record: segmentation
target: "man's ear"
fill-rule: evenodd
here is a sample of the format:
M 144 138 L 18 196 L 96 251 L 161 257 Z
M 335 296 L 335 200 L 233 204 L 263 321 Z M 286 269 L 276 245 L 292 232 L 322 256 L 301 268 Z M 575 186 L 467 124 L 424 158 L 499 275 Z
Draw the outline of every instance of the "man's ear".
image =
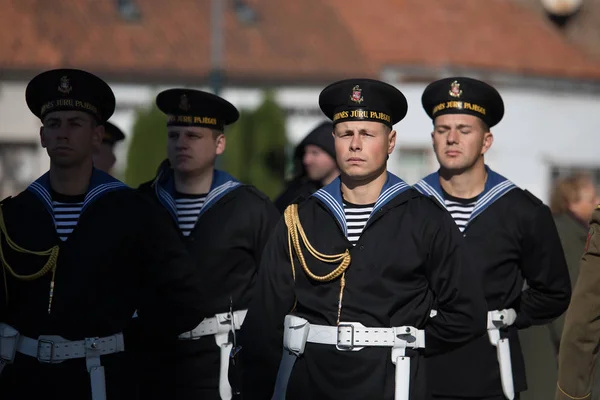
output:
M 41 126 L 40 129 L 40 141 L 42 148 L 46 148 L 47 147 L 45 142 L 44 133 L 44 126 Z
M 219 134 L 216 139 L 215 141 L 216 145 L 216 149 L 215 150 L 217 155 L 221 155 L 225 150 L 226 146 L 226 139 L 225 134 Z
M 388 147 L 387 151 L 388 155 L 392 153 L 395 147 L 396 139 L 396 132 L 395 130 L 391 130 L 391 131 L 388 135 Z
M 481 155 L 484 155 L 491 147 L 493 143 L 493 134 L 490 132 L 485 132 L 484 135 L 482 148 L 481 153 Z

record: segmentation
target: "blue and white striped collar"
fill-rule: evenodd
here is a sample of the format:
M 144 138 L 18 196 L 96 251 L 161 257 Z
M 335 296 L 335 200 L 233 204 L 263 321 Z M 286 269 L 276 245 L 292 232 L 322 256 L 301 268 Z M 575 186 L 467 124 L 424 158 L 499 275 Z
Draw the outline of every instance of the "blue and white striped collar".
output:
M 348 233 L 341 189 L 341 180 L 339 176 L 333 181 L 311 195 L 318 199 L 332 212 L 342 229 L 346 237 Z M 392 173 L 387 172 L 387 179 L 376 202 L 370 215 L 369 220 L 377 211 L 399 194 L 411 187 Z
M 127 185 L 108 174 L 100 170 L 93 168 L 87 193 L 86 193 L 81 211 L 81 215 L 91 203 L 103 195 L 109 192 L 121 189 L 129 189 Z M 54 220 L 54 216 L 49 175 L 49 172 L 47 172 L 28 186 L 26 190 L 30 191 L 38 197 L 41 201 Z
M 478 198 L 476 202 L 472 213 L 467 223 L 467 225 L 488 207 L 507 193 L 512 190 L 518 188 L 514 183 L 501 175 L 493 171 L 486 165 L 485 167 L 487 171 L 488 175 L 483 191 Z M 445 207 L 445 202 L 442 189 L 440 184 L 439 171 L 429 175 L 418 182 L 414 185 L 417 190 L 428 196 L 433 196 L 441 205 Z
M 226 172 L 214 169 L 213 176 L 210 190 L 205 200 L 198 216 L 199 217 L 208 210 L 219 200 L 228 193 L 241 185 L 239 181 Z M 156 178 L 154 184 L 157 197 L 162 204 L 169 212 L 176 223 L 178 223 L 177 210 L 175 199 L 175 194 L 174 173 L 172 168 L 165 168 Z

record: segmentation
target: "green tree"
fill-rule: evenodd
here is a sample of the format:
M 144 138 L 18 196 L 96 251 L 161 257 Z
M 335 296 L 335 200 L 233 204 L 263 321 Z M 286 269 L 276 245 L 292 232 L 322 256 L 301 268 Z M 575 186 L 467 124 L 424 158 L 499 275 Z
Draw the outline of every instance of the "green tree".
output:
M 167 117 L 153 104 L 145 109 L 138 110 L 136 117 L 136 121 L 133 128 L 131 141 L 128 149 L 127 164 L 124 180 L 125 183 L 132 187 L 138 187 L 140 184 L 153 178 L 159 165 L 166 157 L 167 136 L 166 131 L 166 127 Z
M 240 110 L 240 118 L 232 125 L 226 128 L 225 134 L 226 138 L 226 148 L 224 153 L 220 158 L 220 167 L 241 181 L 247 183 L 249 179 L 248 169 L 247 166 L 250 161 L 249 152 L 252 150 L 246 148 L 246 144 L 251 128 L 252 113 L 246 110 Z
M 285 126 L 285 112 L 276 102 L 272 92 L 267 91 L 263 103 L 254 111 L 241 110 L 240 119 L 227 130 L 227 146 L 223 158 L 224 169 L 236 177 L 241 181 L 255 186 L 273 199 L 283 190 L 285 169 L 285 150 L 287 143 L 287 136 Z

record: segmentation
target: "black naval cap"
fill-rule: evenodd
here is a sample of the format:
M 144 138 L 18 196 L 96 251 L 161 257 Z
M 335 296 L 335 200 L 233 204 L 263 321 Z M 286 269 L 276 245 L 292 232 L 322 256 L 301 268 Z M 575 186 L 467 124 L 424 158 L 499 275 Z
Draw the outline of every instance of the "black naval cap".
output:
M 322 91 L 319 97 L 319 105 L 324 114 L 336 124 L 345 121 L 371 121 L 380 122 L 391 128 L 406 116 L 408 108 L 407 99 L 398 89 L 391 85 L 377 80 L 361 78 L 363 79 L 348 79 L 339 81 L 329 85 Z
M 125 139 L 125 136 L 121 129 L 116 126 L 108 121 L 103 124 L 105 129 L 104 137 L 103 138 L 103 142 L 111 144 L 114 144 Z
M 27 86 L 25 95 L 27 104 L 32 113 L 42 120 L 48 113 L 56 111 L 82 111 L 91 114 L 101 123 L 106 122 L 115 111 L 115 97 L 109 85 L 100 78 L 86 71 L 75 69 L 55 69 L 41 73 L 32 79 Z
M 197 90 L 176 88 L 164 91 L 158 94 L 156 101 L 158 108 L 168 116 L 167 126 L 195 126 L 212 128 L 223 131 L 225 126 L 234 123 L 239 117 L 239 112 L 235 106 L 226 100 L 216 95 L 210 93 Z
M 478 117 L 485 122 L 489 128 L 500 122 L 504 114 L 504 104 L 502 98 L 497 90 L 488 84 L 478 80 L 466 77 L 451 77 L 436 81 L 428 85 L 422 96 L 422 105 L 429 117 L 433 119 L 441 115 L 448 114 L 469 114 Z

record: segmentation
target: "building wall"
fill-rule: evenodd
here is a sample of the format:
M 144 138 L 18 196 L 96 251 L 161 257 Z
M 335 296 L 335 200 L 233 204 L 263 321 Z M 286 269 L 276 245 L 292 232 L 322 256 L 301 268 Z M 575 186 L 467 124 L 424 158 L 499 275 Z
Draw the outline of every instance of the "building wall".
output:
M 600 128 L 600 120 L 594 116 L 600 109 L 600 96 L 585 95 L 576 93 L 558 93 L 537 89 L 503 87 L 498 87 L 505 103 L 505 115 L 502 121 L 491 130 L 494 135 L 494 142 L 486 157 L 486 161 L 492 168 L 542 199 L 546 200 L 551 184 L 551 173 L 554 166 L 600 169 L 600 160 L 597 149 L 597 133 Z M 409 108 L 408 117 L 397 125 L 400 138 L 400 148 L 407 144 L 422 146 L 430 146 L 429 134 L 432 125 L 421 106 L 420 98 L 425 85 L 411 84 L 400 87 L 408 98 Z
M 15 194 L 24 188 L 34 179 L 47 170 L 49 160 L 45 151 L 40 145 L 39 138 L 39 120 L 32 115 L 27 107 L 25 100 L 25 85 L 20 82 L 0 82 L 0 198 Z
M 600 96 L 586 95 L 578 93 L 559 93 L 538 89 L 506 87 L 498 87 L 505 101 L 506 112 L 503 121 L 492 129 L 495 141 L 485 160 L 492 168 L 542 199 L 547 200 L 553 174 L 567 171 L 571 168 L 581 168 L 600 171 L 600 160 L 597 149 L 597 134 L 600 130 L 600 119 L 595 116 L 600 111 Z M 437 169 L 437 163 L 431 149 L 431 122 L 420 106 L 420 97 L 426 85 L 418 83 L 398 85 L 408 98 L 409 108 L 407 117 L 395 126 L 398 136 L 396 150 L 389 159 L 389 169 L 412 184 L 420 177 Z M 25 82 L 0 83 L 0 150 L 3 143 L 26 143 L 30 145 L 38 142 L 39 122 L 28 110 L 24 100 Z M 298 143 L 308 131 L 324 119 L 318 107 L 318 97 L 321 87 L 304 88 L 283 87 L 275 89 L 276 99 L 288 111 L 287 128 L 291 143 Z M 136 85 L 112 84 L 117 100 L 117 109 L 111 121 L 123 129 L 126 135 L 130 134 L 134 121 L 136 108 L 145 106 L 153 101 L 155 94 L 168 86 L 157 87 Z M 263 93 L 260 89 L 228 88 L 221 94 L 240 109 L 257 107 L 262 100 Z M 35 157 L 31 156 L 25 175 L 33 179 L 47 169 L 48 163 L 47 155 L 38 145 Z M 128 140 L 117 147 L 118 160 L 117 171 L 125 169 Z

